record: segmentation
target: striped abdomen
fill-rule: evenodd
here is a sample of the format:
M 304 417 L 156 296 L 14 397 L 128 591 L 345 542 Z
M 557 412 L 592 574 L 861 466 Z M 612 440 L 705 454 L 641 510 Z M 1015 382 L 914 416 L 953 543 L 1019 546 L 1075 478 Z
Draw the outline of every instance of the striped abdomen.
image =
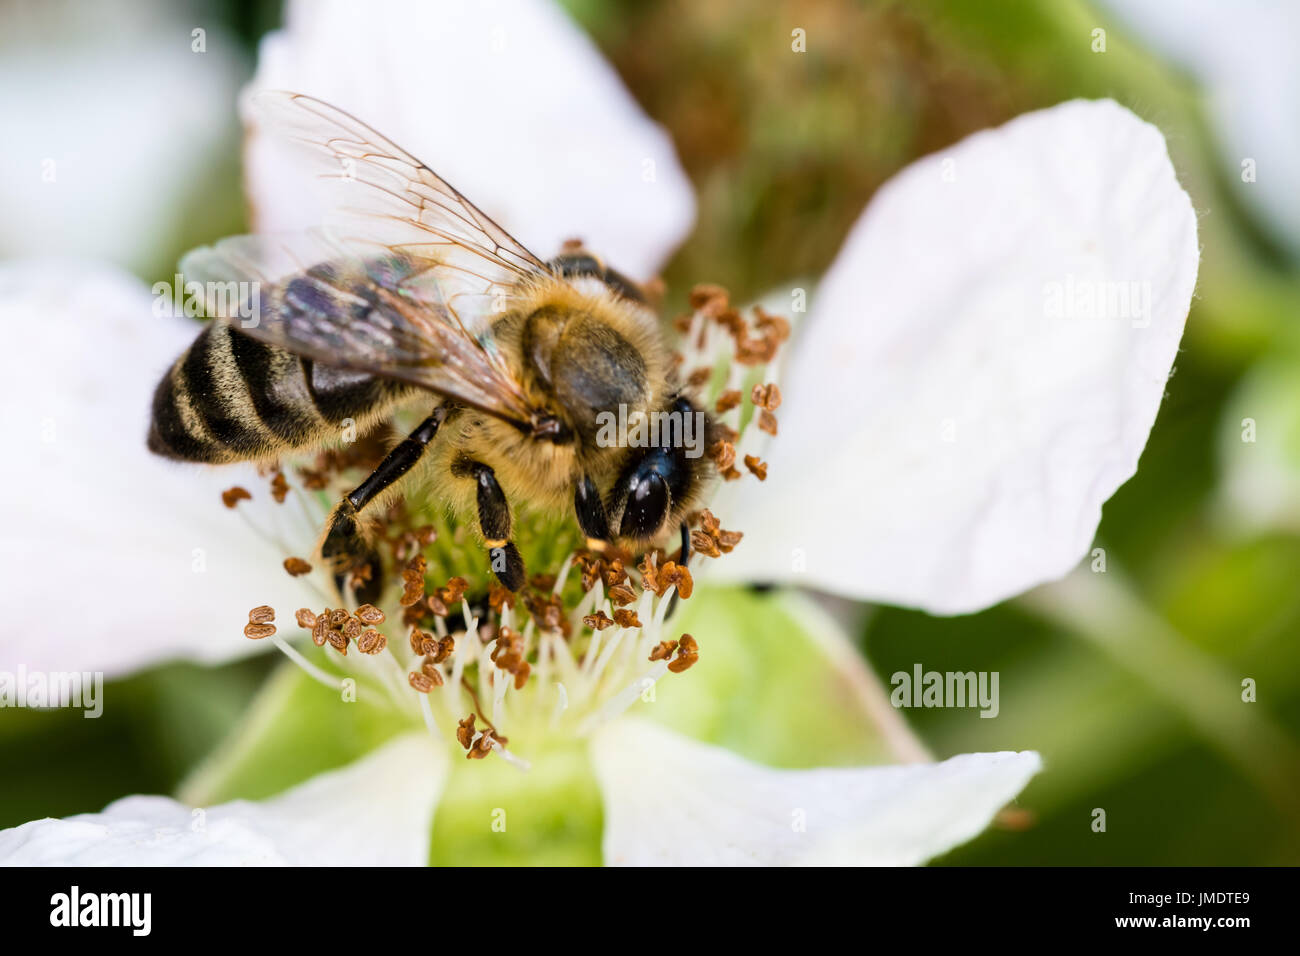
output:
M 360 430 L 399 401 L 412 396 L 413 386 L 364 374 L 325 366 L 249 337 L 220 321 L 209 324 L 163 378 L 155 393 L 147 447 L 156 454 L 179 460 L 214 463 L 269 457 L 293 449 L 317 446 L 337 437 L 351 419 Z

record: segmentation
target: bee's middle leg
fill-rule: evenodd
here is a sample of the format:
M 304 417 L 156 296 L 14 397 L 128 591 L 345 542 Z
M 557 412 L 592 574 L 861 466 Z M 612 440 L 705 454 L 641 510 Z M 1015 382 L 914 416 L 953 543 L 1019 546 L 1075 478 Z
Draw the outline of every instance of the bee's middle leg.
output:
M 364 508 L 408 473 L 419 460 L 436 434 L 447 414 L 446 407 L 439 407 L 387 455 L 376 469 L 355 489 L 342 499 L 330 514 L 320 550 L 322 558 L 336 574 L 342 574 L 366 564 L 371 565 L 372 577 L 368 590 L 377 593 L 382 584 L 382 569 L 363 526 L 361 514 Z
M 524 587 L 526 572 L 522 557 L 511 538 L 511 516 L 508 503 L 492 468 L 485 464 L 462 456 L 453 463 L 452 472 L 456 477 L 472 477 L 476 483 L 476 500 L 480 530 L 488 548 L 492 569 L 500 583 L 512 592 Z

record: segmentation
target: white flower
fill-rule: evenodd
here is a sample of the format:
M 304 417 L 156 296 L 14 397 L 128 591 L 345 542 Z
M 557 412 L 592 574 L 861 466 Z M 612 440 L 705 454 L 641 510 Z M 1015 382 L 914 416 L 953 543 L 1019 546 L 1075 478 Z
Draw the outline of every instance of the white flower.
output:
M 640 719 L 623 718 L 606 722 L 590 737 L 590 759 L 604 801 L 604 860 L 616 865 L 916 865 L 978 834 L 1001 807 L 1014 798 L 1041 766 L 1035 753 L 966 754 L 940 763 L 891 767 L 773 770 Z M 132 797 L 114 803 L 102 813 L 36 821 L 0 833 L 0 865 L 323 865 L 354 864 L 411 865 L 427 861 L 440 796 L 453 768 L 445 747 L 432 746 L 426 737 L 406 735 L 343 770 L 331 771 L 264 803 L 236 802 L 198 809 L 161 797 Z M 798 612 L 812 619 L 825 654 L 836 657 L 855 652 L 814 607 L 805 605 Z M 494 814 L 520 811 L 507 796 L 493 796 Z M 479 774 L 479 767 L 459 762 L 460 773 Z
M 770 479 L 728 486 L 723 523 L 747 532 L 744 544 L 715 565 L 718 575 L 793 582 L 949 613 L 978 609 L 1066 572 L 1090 547 L 1102 504 L 1136 467 L 1164 389 L 1194 286 L 1198 255 L 1194 215 L 1156 130 L 1113 103 L 1074 102 L 1026 116 L 913 165 L 885 186 L 852 232 L 800 329 L 784 378 L 780 437 L 766 450 Z M 451 107 L 430 90 L 447 88 L 419 37 L 437 34 L 443 13 L 400 3 L 401 34 L 379 29 L 395 17 L 328 3 L 290 14 L 290 30 L 267 40 L 259 80 L 336 100 L 427 160 L 543 256 L 558 239 L 577 233 L 636 275 L 651 271 L 688 225 L 691 203 L 681 200 L 681 176 L 661 136 L 613 84 L 611 73 L 556 10 L 519 0 L 496 7 L 458 7 L 457 42 L 447 43 L 446 62 L 484 62 L 473 38 L 490 42 L 498 10 L 510 12 L 512 56 L 489 60 L 492 82 L 460 83 Z M 211 658 L 251 644 L 228 633 L 248 606 L 290 582 L 230 514 L 195 504 L 194 473 L 150 460 L 142 447 L 148 388 L 178 345 L 81 319 L 82 292 L 53 273 L 14 268 L 0 282 L 28 291 L 0 296 L 0 305 L 28 334 L 76 337 L 62 381 L 74 381 L 95 407 L 92 427 L 76 431 L 78 401 L 62 405 L 74 442 L 41 459 L 24 479 L 38 489 L 33 517 L 13 516 L 21 547 L 6 547 L 0 573 L 26 581 L 26 567 L 75 567 L 82 553 L 93 573 L 35 584 L 29 599 L 54 608 L 82 601 L 96 612 L 27 629 L 25 644 L 0 647 L 0 668 L 38 659 L 49 645 L 115 672 L 189 649 Z M 972 836 L 1039 768 L 1036 754 L 969 755 L 929 767 L 772 771 L 617 713 L 637 702 L 636 653 L 618 676 L 572 701 L 594 722 L 577 722 L 573 732 L 594 731 L 592 757 L 606 803 L 608 862 L 920 862 Z M 573 158 L 549 166 L 562 97 L 540 98 L 538 122 L 506 123 L 510 141 L 476 153 L 475 115 L 501 116 L 522 84 L 544 90 L 552 78 L 560 89 L 584 92 L 579 153 L 600 157 L 601 177 Z M 283 228 L 300 213 L 270 154 L 255 135 L 248 145 L 250 192 L 259 223 Z M 189 581 L 171 562 L 195 549 L 240 559 L 218 564 L 224 580 Z M 1104 296 L 1122 283 L 1131 314 L 1102 318 L 1080 315 L 1080 289 Z M 101 275 L 96 297 L 120 287 L 109 315 L 135 314 L 147 326 L 147 296 Z M 16 368 L 17 383 L 41 402 L 59 399 L 40 376 Z M 656 168 L 649 199 L 628 192 L 648 185 L 625 170 L 648 156 Z M 78 484 L 55 473 L 71 459 L 96 477 Z M 321 601 L 305 596 L 273 601 L 282 612 Z M 540 177 L 519 191 L 514 161 Z M 816 625 L 830 644 L 842 644 L 823 614 Z M 285 527 L 282 540 L 307 540 L 310 530 Z M 31 447 L 38 429 L 28 421 L 17 426 Z M 237 483 L 234 472 L 213 474 L 218 486 Z M 86 642 L 87 629 L 115 639 Z M 177 589 L 158 599 L 159 580 Z M 450 108 L 465 126 L 445 125 Z

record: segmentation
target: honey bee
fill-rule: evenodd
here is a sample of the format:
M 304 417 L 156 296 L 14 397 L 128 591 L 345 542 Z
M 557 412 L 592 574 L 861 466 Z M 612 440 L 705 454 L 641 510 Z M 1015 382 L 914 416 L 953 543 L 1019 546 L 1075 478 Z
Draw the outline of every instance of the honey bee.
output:
M 317 548 L 320 557 L 338 574 L 375 561 L 368 519 L 389 496 L 409 492 L 413 472 L 432 477 L 432 490 L 457 514 L 474 517 L 497 580 L 513 592 L 525 583 L 525 565 L 512 538 L 512 501 L 557 514 L 572 507 L 581 531 L 594 551 L 622 542 L 641 547 L 679 528 L 683 566 L 689 558 L 688 514 L 711 476 L 711 460 L 682 441 L 682 426 L 666 427 L 647 442 L 610 441 L 602 431 L 614 414 L 639 422 L 658 412 L 695 427 L 706 449 L 716 427 L 680 387 L 663 327 L 639 286 L 585 251 L 570 251 L 546 262 L 535 256 L 423 163 L 345 112 L 305 95 L 275 91 L 254 100 L 261 122 L 302 146 L 334 193 L 321 229 L 290 236 L 240 236 L 191 252 L 181 261 L 181 274 L 210 288 L 250 290 L 207 305 L 213 319 L 161 380 L 154 396 L 148 446 L 155 454 L 190 462 L 270 461 L 285 453 L 318 449 L 352 422 L 362 431 L 390 419 L 397 409 L 422 406 L 429 413 L 330 514 Z

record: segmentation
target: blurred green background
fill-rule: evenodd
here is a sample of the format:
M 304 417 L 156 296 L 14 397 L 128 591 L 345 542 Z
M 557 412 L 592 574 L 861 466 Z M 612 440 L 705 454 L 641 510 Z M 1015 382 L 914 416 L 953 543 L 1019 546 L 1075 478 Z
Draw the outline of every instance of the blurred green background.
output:
M 1098 540 L 1109 562 L 1100 598 L 1071 605 L 1052 587 L 977 615 L 947 620 L 890 608 L 870 609 L 860 643 L 881 680 L 920 661 L 929 670 L 995 670 L 1001 673 L 1001 713 L 982 721 L 975 710 L 911 710 L 905 716 L 934 753 L 1035 748 L 1048 768 L 1021 796 L 1019 814 L 938 862 L 948 864 L 1292 864 L 1300 862 L 1300 523 L 1286 501 L 1246 528 L 1225 505 L 1225 479 L 1242 413 L 1266 422 L 1286 415 L 1286 392 L 1245 386 L 1264 371 L 1285 384 L 1300 379 L 1295 320 L 1300 308 L 1300 269 L 1279 237 L 1248 214 L 1236 168 L 1228 164 L 1197 79 L 1150 50 L 1109 10 L 1073 1 L 887 3 L 652 0 L 569 0 L 566 6 L 593 37 L 647 111 L 670 130 L 700 200 L 698 228 L 665 270 L 671 312 L 695 281 L 720 282 L 741 301 L 824 270 L 875 188 L 913 159 L 1022 112 L 1076 97 L 1114 97 L 1163 129 L 1180 177 L 1201 217 L 1202 266 L 1182 352 L 1138 474 L 1106 506 Z M 93 809 L 130 792 L 169 792 L 233 724 L 278 659 L 263 657 L 223 667 L 172 666 L 109 687 L 115 706 L 94 722 L 74 712 L 6 711 L 0 723 L 0 827 Z M 165 278 L 184 249 L 241 230 L 236 141 L 178 220 L 172 247 L 158 250 L 143 278 Z M 279 5 L 231 1 L 198 5 L 201 16 L 224 22 L 252 59 L 258 37 L 279 22 Z M 808 53 L 789 56 L 791 26 L 808 30 Z M 1249 676 L 1258 685 L 1258 702 L 1241 703 L 1239 682 Z M 1091 831 L 1093 807 L 1107 810 L 1107 833 Z M 1107 51 L 1092 52 L 1090 32 L 1107 30 Z

